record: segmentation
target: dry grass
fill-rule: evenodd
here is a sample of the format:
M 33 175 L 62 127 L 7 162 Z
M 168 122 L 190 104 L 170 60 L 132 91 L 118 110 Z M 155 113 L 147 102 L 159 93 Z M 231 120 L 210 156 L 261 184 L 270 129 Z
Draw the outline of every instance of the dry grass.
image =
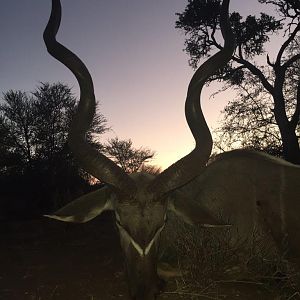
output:
M 98 218 L 86 224 L 73 224 L 53 222 L 46 219 L 24 222 L 2 223 L 0 229 L 2 244 L 0 248 L 0 300 L 99 300 L 128 299 L 126 281 L 123 272 L 123 259 L 120 249 L 117 235 L 110 220 Z M 178 220 L 171 218 L 163 238 L 161 257 L 162 261 L 169 264 L 161 264 L 161 274 L 169 281 L 165 292 L 158 299 L 190 300 L 209 299 L 271 300 L 278 299 L 294 300 L 300 298 L 294 285 L 295 273 L 287 262 L 277 254 L 274 248 L 255 232 L 251 238 L 250 246 L 246 250 L 244 241 L 234 241 L 230 230 L 209 230 L 185 225 Z
M 181 277 L 176 279 L 176 290 L 167 293 L 174 293 L 186 299 L 287 299 L 300 299 L 295 282 L 299 274 L 295 272 L 284 256 L 279 255 L 272 242 L 264 235 L 257 231 L 246 239 L 236 238 L 231 229 L 206 229 L 199 227 L 186 225 L 175 217 L 171 217 L 170 222 L 162 239 L 162 259 L 172 264 L 176 264 L 181 271 Z

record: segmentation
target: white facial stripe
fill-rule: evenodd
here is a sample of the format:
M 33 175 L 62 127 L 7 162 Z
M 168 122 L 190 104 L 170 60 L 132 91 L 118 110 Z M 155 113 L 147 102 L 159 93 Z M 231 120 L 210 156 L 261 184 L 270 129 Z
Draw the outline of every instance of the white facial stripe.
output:
M 165 225 L 164 223 L 158 230 L 151 241 L 150 242 L 145 249 L 145 254 L 146 256 L 149 252 L 154 242 L 157 238 L 163 229 Z
M 138 243 L 137 244 L 131 236 L 129 236 L 130 238 L 130 240 L 132 244 L 142 258 L 143 257 L 145 256 L 145 253 Z
M 141 257 L 145 257 L 149 252 L 155 240 L 156 240 L 163 229 L 165 225 L 164 223 L 159 229 L 158 229 L 153 238 L 146 247 L 144 251 L 142 248 L 129 234 L 119 223 L 120 222 L 116 222 L 117 226 L 120 229 L 118 230 L 122 229 L 122 231 L 129 239 L 131 243 Z
M 115 213 L 116 219 L 119 223 L 120 221 L 120 217 L 118 213 L 116 211 Z
M 142 258 L 144 256 L 144 252 L 143 250 L 138 243 L 137 244 L 134 240 L 125 229 L 121 226 L 119 222 L 116 222 L 117 226 L 122 233 L 126 235 L 126 236 L 137 251 Z

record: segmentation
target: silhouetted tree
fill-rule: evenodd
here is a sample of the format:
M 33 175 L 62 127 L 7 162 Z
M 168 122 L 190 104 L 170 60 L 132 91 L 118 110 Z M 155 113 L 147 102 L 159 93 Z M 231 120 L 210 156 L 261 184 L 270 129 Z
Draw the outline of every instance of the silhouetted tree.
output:
M 11 151 L 12 149 L 11 144 L 12 146 L 15 142 L 9 134 L 8 130 L 7 129 L 8 124 L 4 124 L 5 120 L 1 116 L 0 118 L 0 176 L 4 176 L 2 175 L 10 173 L 13 171 L 13 169 L 23 164 L 23 160 L 22 155 L 15 151 Z
M 48 83 L 42 83 L 30 94 L 20 91 L 9 91 L 3 95 L 3 103 L 0 107 L 0 114 L 1 120 L 0 125 L 1 135 L 3 140 L 2 147 L 6 147 L 10 153 L 18 153 L 26 164 L 38 161 L 48 162 L 56 160 L 60 158 L 66 159 L 70 156 L 67 147 L 67 142 L 68 130 L 74 113 L 76 108 L 76 99 L 73 95 L 69 87 L 61 83 L 50 84 Z M 94 121 L 88 133 L 88 139 L 91 143 L 98 144 L 92 137 L 103 133 L 108 129 L 106 119 L 98 112 L 95 116 Z
M 33 145 L 34 135 L 34 126 L 33 99 L 24 92 L 11 90 L 3 95 L 3 99 L 4 103 L 0 105 L 1 131 L 2 147 L 6 149 L 9 153 L 14 154 L 18 153 L 24 163 L 31 163 L 34 153 Z
M 55 158 L 56 154 L 60 153 L 66 144 L 69 126 L 76 106 L 76 99 L 72 94 L 70 88 L 60 83 L 51 85 L 48 83 L 43 83 L 32 93 L 34 97 L 34 104 L 32 108 L 35 116 L 35 155 L 37 159 L 41 159 L 49 161 Z
M 278 13 L 276 17 L 263 13 L 258 16 L 248 16 L 245 20 L 237 11 L 231 14 L 230 18 L 236 38 L 236 50 L 231 60 L 226 67 L 219 71 L 210 78 L 210 82 L 215 81 L 224 81 L 225 87 L 240 87 L 239 93 L 244 93 L 246 85 L 246 93 L 242 97 L 248 97 L 248 93 L 252 94 L 249 99 L 260 101 L 256 96 L 256 87 L 268 93 L 270 101 L 262 105 L 269 105 L 268 111 L 272 113 L 272 120 L 275 120 L 279 130 L 282 143 L 283 153 L 285 159 L 294 163 L 300 163 L 299 139 L 296 133 L 300 115 L 300 96 L 299 77 L 295 66 L 300 59 L 299 44 L 297 47 L 297 37 L 299 37 L 300 27 L 299 21 L 300 17 L 300 2 L 296 0 L 259 0 L 259 2 L 274 6 Z M 190 56 L 190 65 L 195 68 L 200 60 L 211 55 L 213 51 L 223 47 L 219 39 L 219 19 L 220 0 L 189 0 L 187 7 L 183 13 L 179 13 L 176 27 L 183 30 L 186 35 L 185 50 Z M 282 32 L 284 40 L 273 58 L 266 54 L 266 64 L 261 66 L 256 57 L 265 53 L 265 46 L 269 39 L 271 34 Z M 290 74 L 296 74 L 294 81 L 289 81 Z M 293 95 L 293 101 L 289 101 L 289 95 Z M 250 109 L 255 107 L 255 103 L 251 104 Z M 255 84 L 249 89 L 251 83 Z
M 146 163 L 148 164 L 142 164 L 142 165 L 139 170 L 139 172 L 145 172 L 153 175 L 157 175 L 161 173 L 162 172 L 162 168 L 159 166 L 150 164 Z
M 55 154 L 60 153 L 66 144 L 68 134 L 68 130 L 73 116 L 76 109 L 76 100 L 69 87 L 61 83 L 54 84 L 42 83 L 32 94 L 35 96 L 34 108 L 37 126 L 36 129 L 36 155 L 43 158 L 50 160 Z M 94 138 L 94 136 L 102 134 L 108 130 L 107 122 L 103 115 L 99 112 L 94 115 L 93 122 L 87 134 L 87 140 L 95 146 L 99 144 Z
M 214 131 L 215 137 L 215 141 L 214 145 L 217 152 L 232 149 L 241 148 L 251 148 L 264 151 L 272 155 L 283 157 L 282 146 L 282 141 L 273 111 L 273 103 L 270 95 L 263 87 L 260 83 L 258 78 L 250 75 L 247 81 L 246 79 L 239 87 L 237 97 L 229 102 L 223 111 L 223 119 L 220 126 Z M 298 61 L 288 70 L 285 82 L 285 100 L 287 116 L 290 118 L 294 115 L 294 109 L 298 91 L 294 89 L 300 78 L 300 61 Z M 299 39 L 296 39 L 293 44 L 289 47 L 288 52 L 292 56 L 295 51 L 295 46 L 299 47 Z M 300 124 L 298 123 L 295 130 L 298 138 L 300 137 Z
M 109 140 L 107 144 L 104 146 L 104 150 L 105 154 L 121 167 L 124 171 L 128 173 L 132 173 L 143 170 L 147 172 L 147 163 L 154 157 L 155 153 L 149 149 L 145 148 L 141 148 L 137 149 L 133 147 L 131 139 L 125 140 L 119 140 L 118 138 L 114 138 Z M 154 170 L 154 167 L 152 167 L 152 173 L 156 173 L 160 170 Z M 150 166 L 148 170 L 150 170 Z
M 272 109 L 272 101 L 269 96 L 258 83 L 256 90 L 245 91 L 237 95 L 237 97 L 230 101 L 222 112 L 223 117 L 218 128 L 214 129 L 214 151 L 221 152 L 239 148 L 248 148 L 263 151 L 273 155 L 282 157 L 282 142 L 280 134 Z M 255 77 L 251 79 L 250 85 L 254 84 Z
M 67 143 L 68 130 L 77 105 L 76 100 L 69 87 L 61 83 L 50 84 L 42 82 L 31 94 L 20 91 L 9 91 L 3 95 L 3 103 L 0 107 L 0 140 L 1 162 L 0 166 L 1 176 L 0 181 L 2 194 L 6 193 L 11 198 L 17 199 L 27 204 L 28 209 L 33 206 L 43 210 L 59 206 L 59 202 L 65 202 L 78 195 L 89 186 L 86 174 L 78 167 L 69 150 Z M 87 135 L 89 141 L 100 149 L 100 144 L 94 137 L 104 132 L 108 129 L 105 118 L 98 112 Z M 19 188 L 14 188 L 15 184 Z

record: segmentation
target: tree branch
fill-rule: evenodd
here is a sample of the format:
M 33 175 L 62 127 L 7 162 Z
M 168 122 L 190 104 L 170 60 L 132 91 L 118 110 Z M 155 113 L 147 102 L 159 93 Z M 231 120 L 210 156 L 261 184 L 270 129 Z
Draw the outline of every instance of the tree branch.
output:
M 298 124 L 300 117 L 300 80 L 298 81 L 297 92 L 297 101 L 295 111 L 291 119 L 290 123 L 293 129 L 295 130 Z
M 285 50 L 291 42 L 295 37 L 297 33 L 300 29 L 300 23 L 299 23 L 287 40 L 283 43 L 278 53 L 275 64 L 277 68 L 278 67 L 279 67 L 281 63 L 282 56 Z
M 242 59 L 244 59 L 243 55 L 242 50 L 241 44 L 238 45 L 238 49 L 239 57 Z
M 285 62 L 282 66 L 283 71 L 285 72 L 287 68 L 299 59 L 300 61 L 300 52 L 299 54 L 295 55 Z
M 233 56 L 232 59 L 240 64 L 244 65 L 250 72 L 258 77 L 267 91 L 269 91 L 272 95 L 274 90 L 274 89 L 272 85 L 269 82 L 260 69 L 258 69 L 255 65 L 248 61 L 244 59 Z

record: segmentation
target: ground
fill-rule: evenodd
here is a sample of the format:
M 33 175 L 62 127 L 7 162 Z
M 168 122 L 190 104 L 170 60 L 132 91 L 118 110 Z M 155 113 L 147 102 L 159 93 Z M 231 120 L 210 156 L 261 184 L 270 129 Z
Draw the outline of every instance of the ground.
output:
M 0 224 L 1 243 L 0 254 L 0 300 L 107 300 L 115 299 L 128 300 L 126 281 L 123 270 L 123 260 L 116 230 L 109 214 L 105 214 L 86 224 L 70 224 L 47 219 L 42 217 L 34 220 L 3 220 Z M 179 290 L 174 278 L 166 285 L 166 293 L 162 294 L 159 299 L 250 299 L 277 299 L 275 291 L 268 291 L 258 285 L 240 282 L 221 282 L 193 295 L 193 297 L 183 289 Z M 290 299 L 299 299 L 297 295 Z M 196 297 L 198 293 L 203 296 Z

